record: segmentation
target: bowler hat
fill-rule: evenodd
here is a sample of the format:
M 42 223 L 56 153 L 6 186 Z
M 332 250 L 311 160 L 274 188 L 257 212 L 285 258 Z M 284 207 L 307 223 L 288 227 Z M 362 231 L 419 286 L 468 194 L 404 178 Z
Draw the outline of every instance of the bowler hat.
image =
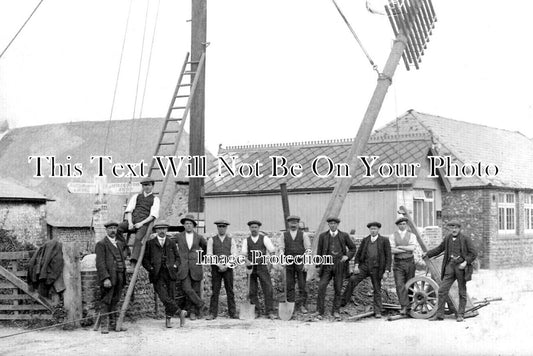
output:
M 189 221 L 193 223 L 194 227 L 195 225 L 196 227 L 197 223 L 195 219 L 194 215 L 190 214 L 188 214 L 180 220 L 181 224 L 184 224 L 185 221 Z
M 379 228 L 381 228 L 382 224 L 381 226 L 381 223 L 377 222 L 373 221 L 375 222 L 371 222 L 367 224 L 367 228 L 369 228 L 373 226 L 375 226 Z
M 104 227 L 107 228 L 111 226 L 117 226 L 119 225 L 118 222 L 114 221 L 115 220 L 111 220 L 104 223 Z
M 340 223 L 340 219 L 336 217 L 331 217 L 333 216 L 329 217 L 328 216 L 327 221 L 328 223 L 334 221 L 332 222 L 336 222 L 338 224 Z
M 231 224 L 226 220 L 222 219 L 219 220 L 215 221 L 214 224 L 218 226 L 219 225 L 223 225 L 227 226 Z
M 252 220 L 248 222 L 247 225 L 250 226 L 255 224 L 256 225 L 260 226 L 263 224 L 258 220 Z
M 297 220 L 295 221 L 300 221 L 300 217 L 295 215 L 289 215 L 286 219 L 286 221 Z
M 149 177 L 142 179 L 140 183 L 141 185 L 150 184 L 154 184 L 155 182 L 155 180 Z
M 408 220 L 406 217 L 401 217 L 399 218 L 395 221 L 396 226 L 397 225 L 401 223 L 404 222 L 406 222 L 407 224 Z
M 170 225 L 166 222 L 162 220 L 154 224 L 153 228 L 155 229 L 160 228 L 168 228 Z
M 461 223 L 456 220 L 452 220 L 446 224 L 448 225 L 446 226 L 454 226 L 461 227 Z

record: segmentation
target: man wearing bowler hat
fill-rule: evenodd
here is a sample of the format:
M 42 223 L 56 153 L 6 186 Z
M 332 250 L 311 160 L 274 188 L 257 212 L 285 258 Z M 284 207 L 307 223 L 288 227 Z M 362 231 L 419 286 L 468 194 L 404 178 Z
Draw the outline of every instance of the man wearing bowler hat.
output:
M 195 232 L 194 228 L 198 224 L 193 214 L 188 214 L 179 221 L 184 225 L 185 231 L 181 232 L 174 238 L 177 245 L 180 258 L 180 265 L 178 271 L 178 278 L 180 279 L 182 288 L 187 297 L 186 309 L 189 313 L 190 320 L 196 320 L 197 316 L 201 319 L 205 303 L 201 298 L 201 281 L 203 278 L 203 267 L 200 261 L 207 248 L 207 243 L 204 237 Z
M 275 248 L 269 237 L 264 235 L 259 232 L 260 226 L 263 224 L 257 220 L 252 220 L 247 223 L 250 230 L 250 236 L 243 240 L 242 251 L 242 255 L 246 256 L 247 273 L 251 273 L 250 280 L 250 287 L 249 294 L 251 302 L 255 307 L 256 317 L 260 316 L 260 309 L 258 297 L 258 279 L 264 295 L 265 305 L 265 313 L 271 320 L 276 318 L 273 308 L 273 289 L 270 275 L 267 264 L 263 262 L 261 257 L 275 252 Z M 262 256 L 254 260 L 255 255 Z
M 298 228 L 300 219 L 298 216 L 291 215 L 286 218 L 289 225 L 289 230 L 284 232 L 280 245 L 280 252 L 281 254 L 293 256 L 293 262 L 295 256 L 303 256 L 307 251 L 311 249 L 311 243 L 308 235 Z M 307 313 L 307 302 L 306 279 L 307 274 L 303 264 L 292 263 L 285 266 L 286 274 L 286 285 L 287 301 L 294 303 L 296 298 L 295 287 L 295 282 L 297 282 L 299 291 L 299 299 L 300 312 Z
M 355 254 L 356 246 L 347 233 L 338 230 L 338 226 L 340 219 L 336 217 L 330 217 L 326 220 L 329 226 L 329 230 L 320 234 L 318 243 L 317 252 L 317 256 L 330 256 L 333 261 L 333 265 L 324 265 L 316 266 L 320 268 L 319 274 L 320 280 L 318 284 L 317 311 L 314 315 L 316 319 L 322 319 L 325 311 L 325 298 L 327 287 L 333 277 L 334 293 L 334 297 L 332 313 L 337 321 L 341 318 L 339 312 L 342 286 L 346 264 Z
M 153 225 L 157 235 L 146 243 L 146 250 L 143 259 L 142 264 L 149 274 L 149 281 L 153 284 L 154 290 L 157 294 L 165 307 L 166 323 L 166 328 L 171 328 L 171 317 L 174 316 L 179 309 L 175 301 L 175 283 L 177 279 L 177 271 L 180 264 L 180 259 L 175 242 L 171 240 L 167 233 L 169 225 L 166 222 L 160 221 Z M 180 319 L 180 326 L 184 325 L 186 311 L 182 309 L 179 313 Z
M 379 234 L 379 230 L 382 224 L 378 222 L 372 222 L 367 224 L 367 228 L 369 228 L 370 234 L 363 239 L 355 256 L 355 262 L 354 273 L 350 278 L 348 285 L 343 295 L 342 304 L 343 306 L 347 305 L 351 298 L 353 291 L 358 284 L 366 278 L 370 277 L 373 287 L 374 305 L 374 314 L 376 318 L 381 318 L 382 307 L 381 288 L 381 284 L 382 278 L 387 277 L 390 271 L 391 265 L 391 249 L 389 239 Z
M 120 300 L 122 290 L 126 282 L 126 272 L 124 251 L 125 247 L 122 242 L 116 238 L 118 223 L 114 221 L 109 221 L 104 224 L 107 236 L 97 242 L 95 247 L 97 276 L 100 285 L 101 297 L 100 313 L 105 315 L 101 315 L 101 333 L 106 334 L 109 332 L 110 320 L 112 328 L 116 318 L 116 312 L 118 303 Z M 124 327 L 119 331 L 126 331 Z
M 150 178 L 146 178 L 141 181 L 142 189 L 142 193 L 134 194 L 128 202 L 125 212 L 125 219 L 118 227 L 118 235 L 121 240 L 124 232 L 135 233 L 135 238 L 133 242 L 133 250 L 131 254 L 130 263 L 135 264 L 139 257 L 142 244 L 141 242 L 146 233 L 149 223 L 159 217 L 160 199 L 154 196 L 153 189 L 155 181 Z
M 432 321 L 444 319 L 444 308 L 450 288 L 456 279 L 458 283 L 459 301 L 459 307 L 457 311 L 457 322 L 464 322 L 464 316 L 467 299 L 467 293 L 466 282 L 471 280 L 473 269 L 472 263 L 477 258 L 477 253 L 469 236 L 462 234 L 461 229 L 461 225 L 458 221 L 452 220 L 447 225 L 452 232 L 445 237 L 440 245 L 424 254 L 422 257 L 434 257 L 444 252 L 444 256 L 441 271 L 441 277 L 442 281 L 439 287 L 438 294 L 438 303 L 437 314 L 428 320 Z
M 417 244 L 415 235 L 407 230 L 407 225 L 408 219 L 404 217 L 401 217 L 396 220 L 395 224 L 398 226 L 398 230 L 393 233 L 389 239 L 391 247 L 391 251 L 394 258 L 393 273 L 395 281 L 396 289 L 401 308 L 400 313 L 402 315 L 406 315 L 409 304 L 409 299 L 408 292 L 405 286 L 406 282 L 415 276 L 416 267 L 415 265 L 413 252 L 415 249 Z
M 228 263 L 219 263 L 211 266 L 212 286 L 212 292 L 209 311 L 210 315 L 205 320 L 212 320 L 216 318 L 218 314 L 218 307 L 219 297 L 222 281 L 224 281 L 224 287 L 226 291 L 229 317 L 233 319 L 237 318 L 236 306 L 234 297 L 233 286 L 233 267 Z M 237 247 L 235 241 L 227 232 L 227 227 L 231 224 L 225 220 L 218 220 L 213 223 L 217 226 L 217 234 L 207 240 L 207 256 L 214 255 L 228 260 L 229 256 L 237 256 Z

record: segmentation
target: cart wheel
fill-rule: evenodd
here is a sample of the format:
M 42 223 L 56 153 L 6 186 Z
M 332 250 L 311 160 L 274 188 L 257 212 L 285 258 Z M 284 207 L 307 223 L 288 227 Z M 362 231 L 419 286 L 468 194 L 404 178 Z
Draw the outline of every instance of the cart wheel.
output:
M 410 299 L 410 316 L 417 319 L 426 319 L 431 317 L 437 312 L 437 305 L 438 287 L 437 283 L 430 278 L 423 276 L 418 276 L 407 281 L 406 286 Z

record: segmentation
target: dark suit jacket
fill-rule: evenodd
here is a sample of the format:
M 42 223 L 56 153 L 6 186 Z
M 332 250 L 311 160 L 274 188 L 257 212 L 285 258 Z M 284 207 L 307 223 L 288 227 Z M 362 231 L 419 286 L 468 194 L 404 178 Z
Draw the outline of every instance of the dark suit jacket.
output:
M 467 266 L 465 269 L 465 278 L 467 281 L 471 280 L 473 269 L 472 262 L 477 258 L 477 253 L 474 247 L 471 238 L 459 232 L 458 237 L 460 240 L 461 249 L 460 255 L 462 259 L 457 262 L 462 262 L 466 260 Z M 443 262 L 441 268 L 441 278 L 444 278 L 445 268 L 448 261 L 450 257 L 450 249 L 453 235 L 450 232 L 443 240 L 440 245 L 432 249 L 427 252 L 427 256 L 430 258 L 438 255 L 444 251 L 444 257 Z
M 390 271 L 391 269 L 391 251 L 390 242 L 388 238 L 378 234 L 377 242 L 378 254 L 379 274 L 382 276 L 385 270 Z M 363 239 L 355 256 L 354 260 L 355 264 L 363 265 L 367 262 L 367 257 L 368 246 L 371 242 L 371 236 L 369 235 Z
M 96 247 L 95 245 L 97 274 L 100 285 L 101 283 L 102 285 L 105 279 L 109 278 L 113 286 L 117 284 L 116 274 L 117 266 L 114 258 L 112 250 L 114 247 L 113 245 L 106 236 L 106 237 L 97 242 Z M 117 239 L 117 247 L 125 263 L 124 245 L 119 241 Z M 124 267 L 123 276 L 123 280 L 126 284 L 126 271 Z
M 44 245 L 40 247 L 30 260 L 28 266 L 28 282 L 33 283 L 36 289 L 39 281 L 43 281 L 48 285 L 52 284 L 63 272 L 64 263 L 62 249 L 62 244 L 58 241 L 56 239 L 47 241 Z
M 352 259 L 354 255 L 356 250 L 356 246 L 347 233 L 337 230 L 338 232 L 337 236 L 341 244 L 342 253 L 348 257 L 347 264 L 350 259 Z M 328 231 L 324 232 L 319 235 L 319 240 L 317 250 L 317 255 L 321 256 L 326 255 L 330 242 L 331 236 L 328 229 Z M 346 247 L 348 247 L 348 251 L 346 251 Z
M 200 281 L 203 277 L 203 267 L 201 264 L 197 264 L 198 259 L 198 255 L 197 251 L 202 251 L 202 256 L 206 253 L 207 243 L 204 237 L 194 232 L 192 248 L 189 250 L 186 239 L 186 231 L 178 233 L 174 240 L 176 242 L 180 259 L 180 265 L 178 271 L 178 278 L 181 280 L 185 279 L 189 274 L 193 280 Z
M 168 235 L 163 246 L 161 246 L 157 237 L 147 241 L 146 248 L 142 263 L 143 267 L 149 272 L 149 279 L 151 283 L 155 283 L 159 278 L 160 272 L 162 265 L 162 258 L 165 253 L 166 255 L 166 262 L 165 264 L 169 272 L 170 278 L 175 281 L 177 278 L 177 270 L 180 264 L 180 258 L 176 244 Z

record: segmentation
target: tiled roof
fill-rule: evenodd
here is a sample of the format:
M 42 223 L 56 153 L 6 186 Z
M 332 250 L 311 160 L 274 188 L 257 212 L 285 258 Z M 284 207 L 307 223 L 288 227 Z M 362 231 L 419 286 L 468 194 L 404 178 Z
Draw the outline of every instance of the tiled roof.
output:
M 53 199 L 48 198 L 45 196 L 33 191 L 14 182 L 10 180 L 0 179 L 0 200 L 22 200 L 29 201 L 27 200 L 36 201 L 41 201 L 43 202 L 48 201 L 52 201 Z
M 263 177 L 259 178 L 250 177 L 246 178 L 239 175 L 232 177 L 226 169 L 222 168 L 222 174 L 218 177 L 218 165 L 213 165 L 208 172 L 210 179 L 206 181 L 205 190 L 207 195 L 279 191 L 280 183 L 287 183 L 287 188 L 292 191 L 307 190 L 325 190 L 333 188 L 336 183 L 336 178 L 332 175 L 326 178 L 321 178 L 318 174 L 325 174 L 328 168 L 327 159 L 319 159 L 316 175 L 312 170 L 312 162 L 321 156 L 328 156 L 334 163 L 349 162 L 347 158 L 351 145 L 352 139 L 342 140 L 269 145 L 227 147 L 218 153 L 229 163 L 232 156 L 236 157 L 235 161 L 237 166 L 241 163 L 252 163 L 257 161 L 263 164 L 262 169 Z M 363 156 L 380 156 L 373 169 L 382 163 L 393 163 L 397 162 L 410 163 L 422 162 L 432 145 L 428 135 L 413 135 L 405 135 L 400 139 L 391 140 L 386 137 L 375 140 L 371 139 Z M 413 178 L 383 177 L 376 173 L 373 178 L 366 178 L 363 164 L 359 164 L 352 187 L 381 187 L 413 184 Z M 287 160 L 287 167 L 296 162 L 302 165 L 302 177 L 289 177 L 285 178 L 270 177 L 271 169 L 271 156 L 284 156 Z

